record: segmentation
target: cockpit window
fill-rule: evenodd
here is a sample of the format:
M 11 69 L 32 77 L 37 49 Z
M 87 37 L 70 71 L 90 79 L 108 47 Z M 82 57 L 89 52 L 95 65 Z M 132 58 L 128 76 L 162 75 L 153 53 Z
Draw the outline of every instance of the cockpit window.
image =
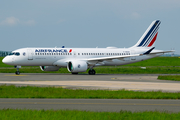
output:
M 16 52 L 15 55 L 18 56 L 21 54 L 18 52 Z
M 9 56 L 14 55 L 19 56 L 21 54 L 18 52 L 13 52 L 9 54 Z
M 10 53 L 9 56 L 12 55 L 16 54 L 13 52 L 14 53 Z

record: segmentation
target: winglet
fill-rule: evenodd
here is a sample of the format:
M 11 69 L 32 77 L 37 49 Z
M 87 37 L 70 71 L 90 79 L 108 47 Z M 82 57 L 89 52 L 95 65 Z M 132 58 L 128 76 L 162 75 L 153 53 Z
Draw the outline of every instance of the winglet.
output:
M 148 54 L 156 47 L 154 47 L 144 53 L 142 54 L 144 55 Z

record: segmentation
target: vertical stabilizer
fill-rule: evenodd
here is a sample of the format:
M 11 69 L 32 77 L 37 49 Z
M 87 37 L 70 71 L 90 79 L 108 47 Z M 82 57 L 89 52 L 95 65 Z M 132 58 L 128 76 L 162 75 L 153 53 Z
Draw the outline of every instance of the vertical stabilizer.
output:
M 160 20 L 157 20 L 153 21 L 145 32 L 139 40 L 133 47 L 152 47 L 154 43 L 156 40 L 158 34 L 158 30 L 161 22 Z

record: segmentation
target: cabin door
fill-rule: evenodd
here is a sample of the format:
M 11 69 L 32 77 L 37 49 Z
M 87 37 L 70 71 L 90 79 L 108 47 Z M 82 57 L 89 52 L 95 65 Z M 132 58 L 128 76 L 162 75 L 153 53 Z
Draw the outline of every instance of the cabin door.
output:
M 28 60 L 33 60 L 33 53 L 32 49 L 27 49 L 28 55 Z

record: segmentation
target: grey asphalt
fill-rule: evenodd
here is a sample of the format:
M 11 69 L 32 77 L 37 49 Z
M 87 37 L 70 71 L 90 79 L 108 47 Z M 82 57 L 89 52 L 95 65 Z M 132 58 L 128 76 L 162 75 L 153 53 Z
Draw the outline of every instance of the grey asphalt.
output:
M 82 74 L 74 75 L 70 74 L 66 74 L 48 73 L 21 73 L 20 75 L 16 75 L 13 73 L 0 73 L 0 81 L 65 81 L 63 80 L 70 81 L 75 81 L 79 80 L 79 81 L 83 80 L 90 81 L 118 81 L 141 82 L 153 82 L 170 83 L 180 83 L 177 81 L 173 81 L 157 80 L 158 75 L 171 75 L 169 74 L 98 74 L 94 75 Z M 113 78 L 115 79 L 112 79 Z M 157 79 L 154 79 L 155 78 Z
M 59 86 L 64 88 L 77 89 L 108 89 L 113 90 L 124 89 L 128 90 L 145 91 L 158 91 L 160 90 L 164 92 L 180 92 L 180 82 L 178 81 L 157 80 L 158 75 L 156 74 L 109 74 L 105 74 L 89 75 L 85 74 L 75 75 L 67 74 L 41 73 L 24 73 L 20 75 L 16 75 L 13 73 L 0 73 L 0 84 L 11 84 L 19 86 L 29 85 L 38 86 Z
M 34 109 L 38 110 L 42 109 L 46 110 L 50 109 L 59 110 L 75 110 L 92 111 L 96 111 L 100 112 L 105 111 L 114 112 L 118 112 L 122 110 L 133 111 L 131 112 L 146 111 L 161 111 L 176 112 L 180 112 L 180 100 L 156 100 L 138 99 L 0 99 L 0 109 L 8 108 L 15 109 L 30 109 L 34 110 Z
M 56 74 L 50 73 L 46 74 L 38 73 L 25 73 L 18 76 L 11 73 L 0 73 L 0 84 L 28 85 L 43 86 L 43 85 L 52 86 L 59 86 L 67 88 L 71 88 L 76 89 L 80 87 L 83 89 L 89 88 L 87 89 L 101 89 L 103 85 L 103 89 L 121 89 L 125 88 L 131 90 L 141 90 L 145 91 L 144 87 L 145 88 L 150 87 L 149 90 L 157 90 L 161 88 L 168 91 L 175 92 L 179 92 L 180 86 L 180 82 L 176 81 L 172 81 L 160 80 L 157 79 L 158 75 L 156 74 L 113 74 L 109 75 L 105 74 L 90 75 L 86 75 L 80 74 L 81 75 L 61 74 Z M 176 112 L 180 112 L 180 100 L 156 100 L 134 99 L 0 99 L 0 109 L 8 108 L 17 109 L 46 109 L 44 110 L 51 109 L 56 109 L 54 110 L 61 109 L 77 110 L 98 111 L 105 111 L 118 112 L 121 110 L 126 110 L 134 112 L 137 111 L 156 111 L 154 110 L 163 111 Z M 135 87 L 135 89 L 130 88 L 128 86 Z

